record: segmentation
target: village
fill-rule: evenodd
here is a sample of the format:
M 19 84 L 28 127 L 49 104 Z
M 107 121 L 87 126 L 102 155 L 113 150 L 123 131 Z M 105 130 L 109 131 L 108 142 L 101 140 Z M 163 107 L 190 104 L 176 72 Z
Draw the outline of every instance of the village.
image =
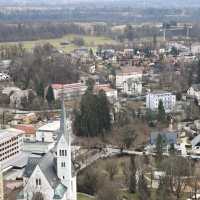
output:
M 0 136 L 0 157 L 1 165 L 0 184 L 1 198 L 10 200 L 53 199 L 86 200 L 94 199 L 103 200 L 133 200 L 144 199 L 161 200 L 161 196 L 169 196 L 165 199 L 178 199 L 191 200 L 200 198 L 200 181 L 199 177 L 200 157 L 200 43 L 193 41 L 189 34 L 190 24 L 185 35 L 177 39 L 171 37 L 167 38 L 166 30 L 169 32 L 173 30 L 164 28 L 163 38 L 152 37 L 148 42 L 134 41 L 131 45 L 126 41 L 122 43 L 100 45 L 96 48 L 90 48 L 80 44 L 80 47 L 66 53 L 61 48 L 57 48 L 48 43 L 37 46 L 31 51 L 27 51 L 20 45 L 0 48 L 0 119 L 1 123 Z M 64 40 L 60 45 L 69 45 L 70 41 Z M 81 44 L 81 37 L 76 39 Z

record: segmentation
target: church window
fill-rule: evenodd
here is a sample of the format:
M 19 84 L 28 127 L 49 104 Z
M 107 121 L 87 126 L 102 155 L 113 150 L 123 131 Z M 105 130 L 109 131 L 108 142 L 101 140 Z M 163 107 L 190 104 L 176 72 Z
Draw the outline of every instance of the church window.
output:
M 62 151 L 60 149 L 59 154 L 60 152 L 60 157 L 62 155 Z
M 62 150 L 62 156 L 64 156 L 64 150 Z
M 61 162 L 61 167 L 65 167 L 65 162 Z
M 36 186 L 41 186 L 41 179 L 36 179 Z
M 63 176 L 63 179 L 65 179 L 65 176 Z
M 65 150 L 65 156 L 67 156 L 67 150 Z

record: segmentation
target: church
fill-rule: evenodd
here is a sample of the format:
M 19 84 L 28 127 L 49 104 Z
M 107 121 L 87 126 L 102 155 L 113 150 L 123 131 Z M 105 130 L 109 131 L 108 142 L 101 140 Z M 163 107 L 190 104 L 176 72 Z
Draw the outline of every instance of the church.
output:
M 17 200 L 32 200 L 36 199 L 47 200 L 76 200 L 77 196 L 76 174 L 73 165 L 71 157 L 71 133 L 72 135 L 71 120 L 66 115 L 65 109 L 64 102 L 62 102 L 62 106 L 60 124 L 60 130 L 55 147 L 42 157 L 41 158 L 35 157 L 29 157 L 27 165 L 25 168 L 23 179 L 24 185 L 23 190 L 17 195 Z

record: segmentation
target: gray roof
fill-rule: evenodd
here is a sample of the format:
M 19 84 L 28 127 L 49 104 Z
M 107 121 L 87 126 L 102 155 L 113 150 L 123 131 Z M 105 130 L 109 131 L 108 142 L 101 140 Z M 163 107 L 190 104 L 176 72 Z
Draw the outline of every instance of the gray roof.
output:
M 197 146 L 199 146 L 200 144 L 200 134 L 198 135 L 196 137 L 195 136 L 191 142 L 192 146 L 192 147 Z
M 28 160 L 26 167 L 25 166 L 24 176 L 28 178 L 30 177 L 35 168 L 38 164 L 41 159 L 42 158 L 36 157 L 29 157 Z
M 36 158 L 30 157 L 28 160 L 28 162 L 24 172 L 24 176 L 29 178 L 31 176 L 37 165 L 39 166 L 41 170 L 44 174 L 52 188 L 56 188 L 60 181 L 57 176 L 55 165 L 55 162 L 53 153 L 50 151 L 41 158 Z

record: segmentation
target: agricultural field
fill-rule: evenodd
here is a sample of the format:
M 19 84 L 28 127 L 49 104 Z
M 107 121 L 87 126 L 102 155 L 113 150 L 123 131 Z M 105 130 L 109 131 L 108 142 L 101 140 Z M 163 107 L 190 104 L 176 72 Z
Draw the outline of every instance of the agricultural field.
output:
M 85 43 L 84 47 L 85 46 L 86 47 L 95 49 L 98 45 L 113 44 L 114 44 L 117 42 L 107 37 L 93 36 L 86 36 L 70 34 L 68 35 L 66 35 L 61 38 L 49 39 L 45 39 L 33 41 L 12 42 L 0 43 L 0 45 L 12 45 L 21 43 L 27 50 L 30 50 L 34 48 L 34 46 L 43 44 L 48 43 L 52 44 L 54 47 L 67 53 L 74 50 L 75 49 L 79 47 L 71 42 L 75 39 L 73 38 L 82 37 Z M 61 45 L 61 43 L 66 42 L 66 41 L 70 43 L 67 45 Z

